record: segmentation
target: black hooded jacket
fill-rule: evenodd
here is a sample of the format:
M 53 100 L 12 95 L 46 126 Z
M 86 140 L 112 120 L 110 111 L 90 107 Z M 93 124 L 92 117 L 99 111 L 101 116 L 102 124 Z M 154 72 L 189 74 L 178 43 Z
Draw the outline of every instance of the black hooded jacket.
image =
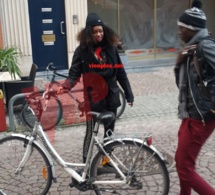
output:
M 82 48 L 78 46 L 75 51 L 73 57 L 72 64 L 69 71 L 69 79 L 64 83 L 64 87 L 69 88 L 73 87 L 78 79 L 82 76 L 83 78 L 85 101 L 89 100 L 91 106 L 91 110 L 96 111 L 102 111 L 104 108 L 110 110 L 115 109 L 120 106 L 119 91 L 119 87 L 117 83 L 118 82 L 124 91 L 127 102 L 133 102 L 134 98 L 127 75 L 124 69 L 124 67 L 120 67 L 116 68 L 113 66 L 122 64 L 122 63 L 116 48 L 109 46 L 103 47 L 101 54 L 104 59 L 105 59 L 105 63 L 101 64 L 97 58 L 95 57 L 94 52 L 87 48 Z M 99 65 L 101 68 L 95 68 L 90 65 Z M 108 68 L 101 67 L 107 64 Z M 112 68 L 109 68 L 111 64 Z

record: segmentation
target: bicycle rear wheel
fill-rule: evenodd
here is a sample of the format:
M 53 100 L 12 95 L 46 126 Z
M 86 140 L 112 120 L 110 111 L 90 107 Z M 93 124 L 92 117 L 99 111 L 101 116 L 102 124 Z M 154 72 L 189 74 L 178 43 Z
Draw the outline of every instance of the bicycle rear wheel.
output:
M 0 191 L 8 195 L 29 195 L 45 195 L 48 191 L 52 183 L 52 177 L 51 166 L 47 158 L 41 150 L 34 143 L 32 146 L 32 152 L 30 157 L 28 161 L 25 165 L 22 170 L 15 174 L 15 172 L 24 155 L 26 149 L 25 144 L 29 140 L 14 136 L 8 136 L 1 139 L 0 142 Z
M 42 115 L 40 119 L 41 126 L 42 126 L 44 130 L 48 130 L 51 129 L 57 125 L 60 121 L 62 117 L 62 106 L 60 100 L 55 97 L 51 97 L 49 98 L 47 107 L 45 111 L 42 111 Z M 28 127 L 33 128 L 35 121 L 38 121 L 38 115 L 39 113 L 38 106 L 37 104 L 33 104 L 29 105 L 27 101 L 26 101 L 22 111 L 22 117 L 24 121 Z M 41 99 L 42 95 L 41 93 L 35 93 L 30 96 L 30 99 L 37 100 Z M 44 105 L 45 101 L 46 100 L 41 100 L 42 106 Z
M 133 141 L 126 141 L 120 142 L 116 141 L 106 146 L 106 151 L 112 151 L 111 155 L 115 160 L 115 157 L 121 161 L 125 167 L 118 165 L 118 166 L 126 176 L 130 176 L 130 181 L 126 184 L 107 184 L 109 185 L 96 184 L 98 188 L 102 191 L 106 191 L 105 194 L 120 194 L 127 195 L 125 194 L 134 195 L 140 194 L 143 195 L 167 195 L 169 190 L 169 175 L 166 167 L 164 162 L 153 150 L 148 147 L 144 145 L 141 148 L 141 144 Z M 102 166 L 102 162 L 104 158 L 102 154 L 98 152 L 93 160 L 92 165 L 90 172 L 90 177 L 94 177 L 96 181 L 101 180 L 105 181 L 116 180 L 120 181 L 121 177 L 120 176 L 110 163 Z M 140 150 L 139 156 L 137 155 Z
M 120 98 L 121 106 L 117 108 L 116 118 L 118 118 L 122 115 L 124 111 L 126 106 L 126 102 L 124 93 L 120 88 L 119 93 Z

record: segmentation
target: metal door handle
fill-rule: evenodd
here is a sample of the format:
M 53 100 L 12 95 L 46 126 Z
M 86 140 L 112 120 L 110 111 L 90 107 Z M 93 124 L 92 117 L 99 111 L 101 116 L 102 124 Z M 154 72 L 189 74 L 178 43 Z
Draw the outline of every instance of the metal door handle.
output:
M 64 35 L 65 33 L 63 30 L 63 24 L 66 22 L 62 21 L 61 21 L 60 25 L 61 33 L 62 34 Z

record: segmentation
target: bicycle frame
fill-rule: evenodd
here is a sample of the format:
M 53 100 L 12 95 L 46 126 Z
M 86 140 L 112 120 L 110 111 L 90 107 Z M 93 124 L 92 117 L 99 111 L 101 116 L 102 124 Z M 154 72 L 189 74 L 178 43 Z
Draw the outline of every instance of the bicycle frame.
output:
M 26 151 L 21 161 L 16 170 L 16 174 L 17 173 L 22 170 L 22 169 L 27 162 L 30 157 L 32 150 L 32 145 L 33 143 L 37 145 L 45 154 L 50 162 L 54 181 L 55 182 L 57 181 L 55 175 L 54 164 L 52 159 L 56 160 L 65 170 L 69 175 L 80 183 L 86 181 L 87 172 L 89 168 L 93 149 L 93 145 L 96 144 L 101 150 L 109 159 L 113 166 L 116 170 L 118 174 L 122 177 L 121 181 L 117 180 L 103 181 L 94 181 L 93 184 L 124 184 L 127 182 L 126 177 L 109 155 L 105 150 L 103 147 L 103 145 L 99 139 L 96 134 L 97 134 L 99 128 L 99 124 L 95 123 L 95 129 L 97 129 L 98 130 L 93 132 L 93 133 L 87 158 L 86 163 L 73 163 L 65 162 L 50 143 L 41 126 L 39 122 L 35 122 L 35 125 L 31 136 L 29 137 L 24 137 L 24 135 L 14 134 L 12 135 L 23 137 L 28 139 L 29 140 L 26 148 Z M 84 170 L 81 177 L 72 167 L 80 167 L 84 168 Z M 39 137 L 43 145 L 42 145 L 36 140 L 37 136 Z

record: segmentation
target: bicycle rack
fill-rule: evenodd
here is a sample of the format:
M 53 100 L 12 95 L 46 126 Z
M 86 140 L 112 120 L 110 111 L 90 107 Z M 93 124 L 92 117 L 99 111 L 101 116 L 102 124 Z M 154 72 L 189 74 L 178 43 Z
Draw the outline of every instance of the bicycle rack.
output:
M 29 94 L 32 94 L 30 93 L 19 93 L 21 94 L 17 94 L 10 99 L 8 108 L 9 116 L 9 125 L 10 123 L 9 128 L 10 130 L 9 131 L 15 132 L 15 128 L 14 115 L 14 111 L 13 107 L 14 103 L 17 99 L 25 97 Z

